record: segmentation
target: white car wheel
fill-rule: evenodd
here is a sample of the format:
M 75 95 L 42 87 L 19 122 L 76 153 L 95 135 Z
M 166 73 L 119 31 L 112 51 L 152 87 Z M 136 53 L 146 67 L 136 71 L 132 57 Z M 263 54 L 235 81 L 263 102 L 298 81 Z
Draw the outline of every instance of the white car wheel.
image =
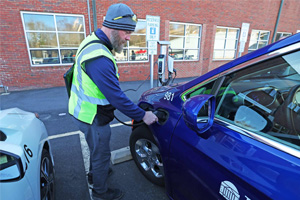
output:
M 40 188 L 41 200 L 53 200 L 54 198 L 54 171 L 51 159 L 49 152 L 45 149 L 43 149 L 42 154 L 40 172 Z

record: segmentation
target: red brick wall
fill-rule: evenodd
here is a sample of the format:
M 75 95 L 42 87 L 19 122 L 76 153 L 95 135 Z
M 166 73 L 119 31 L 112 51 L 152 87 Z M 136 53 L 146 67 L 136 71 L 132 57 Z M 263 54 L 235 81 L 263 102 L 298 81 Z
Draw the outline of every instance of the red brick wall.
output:
M 202 33 L 200 57 L 200 61 L 183 61 L 175 62 L 174 67 L 177 71 L 177 77 L 189 77 L 198 76 L 211 70 L 229 61 L 213 61 L 214 34 L 217 26 L 240 28 L 243 22 L 250 23 L 250 28 L 244 54 L 247 53 L 247 48 L 249 44 L 250 34 L 252 29 L 271 31 L 269 44 L 272 38 L 281 0 L 252 0 L 254 1 L 217 0 L 213 1 L 209 0 L 188 0 L 174 1 L 168 0 L 164 1 L 158 0 L 130 0 L 126 1 L 114 0 L 103 0 L 96 1 L 97 19 L 98 27 L 101 27 L 103 17 L 106 13 L 107 8 L 113 3 L 123 2 L 130 6 L 140 19 L 146 19 L 146 15 L 160 16 L 161 21 L 160 32 L 160 40 L 168 40 L 169 26 L 168 28 L 169 21 L 176 22 L 202 24 Z M 57 66 L 31 67 L 23 29 L 20 11 L 48 12 L 53 13 L 80 14 L 85 16 L 86 33 L 89 34 L 89 26 L 86 0 L 62 0 L 58 1 L 54 0 L 33 0 L 29 1 L 25 0 L 2 0 L 0 3 L 1 10 L 0 15 L 0 35 L 1 39 L 0 62 L 0 85 L 2 84 L 9 87 L 9 90 L 17 90 L 35 88 L 42 88 L 60 86 L 64 85 L 62 75 L 70 66 Z M 300 30 L 300 5 L 298 0 L 285 0 L 277 32 L 287 32 L 296 33 L 296 30 Z M 150 72 L 150 62 L 144 63 L 125 63 L 119 64 L 120 80 L 125 81 L 143 80 L 147 78 Z M 93 23 L 92 0 L 90 0 L 91 14 L 91 26 L 93 31 Z M 158 69 L 155 67 L 154 72 Z

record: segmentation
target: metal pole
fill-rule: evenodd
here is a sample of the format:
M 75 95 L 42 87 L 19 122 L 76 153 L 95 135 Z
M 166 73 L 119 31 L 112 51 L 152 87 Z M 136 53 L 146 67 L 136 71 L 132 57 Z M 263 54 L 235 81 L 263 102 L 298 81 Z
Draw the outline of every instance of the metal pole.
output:
M 280 18 L 282 7 L 284 3 L 284 0 L 281 0 L 281 2 L 278 14 L 277 19 L 275 26 L 273 35 L 272 40 L 272 44 L 274 42 L 277 30 L 277 28 Z
M 87 0 L 88 13 L 89 27 L 89 33 L 91 33 L 91 24 L 90 13 L 90 9 L 89 0 Z
M 153 88 L 153 72 L 154 70 L 153 67 L 154 69 L 153 65 L 154 57 L 153 59 L 154 55 L 151 54 L 150 57 L 151 57 L 150 62 L 150 88 Z
M 92 0 L 93 15 L 93 18 L 94 30 L 97 30 L 97 24 L 96 9 L 96 5 L 95 0 Z

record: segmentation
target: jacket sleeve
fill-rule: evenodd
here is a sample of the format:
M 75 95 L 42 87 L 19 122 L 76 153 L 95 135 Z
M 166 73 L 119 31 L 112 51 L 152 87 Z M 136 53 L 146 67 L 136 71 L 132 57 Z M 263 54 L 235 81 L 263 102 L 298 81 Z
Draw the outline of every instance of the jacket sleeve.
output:
M 124 114 L 133 119 L 138 121 L 142 120 L 145 114 L 145 111 L 132 102 L 124 93 L 120 88 L 119 81 L 116 75 L 116 71 L 113 62 L 109 58 L 105 57 L 100 57 L 86 62 L 85 66 L 87 74 L 98 87 L 99 89 L 107 99 L 110 103 L 113 106 Z

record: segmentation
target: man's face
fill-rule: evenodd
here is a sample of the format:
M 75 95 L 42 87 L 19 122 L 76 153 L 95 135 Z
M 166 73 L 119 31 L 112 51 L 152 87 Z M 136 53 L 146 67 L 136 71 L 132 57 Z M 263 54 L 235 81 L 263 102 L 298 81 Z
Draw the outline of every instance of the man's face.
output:
M 116 30 L 112 30 L 110 40 L 111 38 L 111 41 L 113 48 L 117 53 L 121 53 L 125 44 L 126 44 L 127 40 L 129 41 L 130 40 L 130 36 L 132 32 L 130 31 Z

